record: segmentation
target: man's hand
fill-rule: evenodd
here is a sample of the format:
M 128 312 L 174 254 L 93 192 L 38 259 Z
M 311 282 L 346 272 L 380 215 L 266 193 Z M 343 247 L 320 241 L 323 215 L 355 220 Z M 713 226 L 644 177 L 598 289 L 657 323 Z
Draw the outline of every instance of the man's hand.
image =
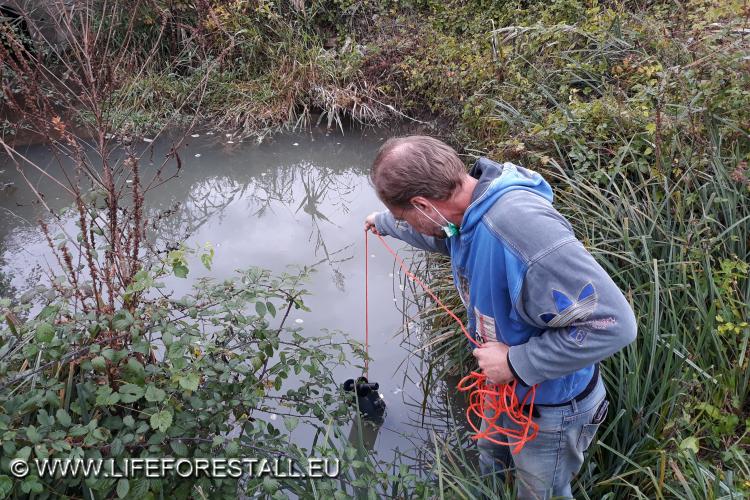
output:
M 375 223 L 375 219 L 379 212 L 374 212 L 367 216 L 367 217 L 365 221 L 365 231 L 370 231 L 377 235 L 378 234 L 379 234 L 376 228 Z
M 490 382 L 497 384 L 507 384 L 513 381 L 514 377 L 508 365 L 508 346 L 500 342 L 494 341 L 490 341 L 474 349 L 472 354 L 477 358 L 479 366 Z

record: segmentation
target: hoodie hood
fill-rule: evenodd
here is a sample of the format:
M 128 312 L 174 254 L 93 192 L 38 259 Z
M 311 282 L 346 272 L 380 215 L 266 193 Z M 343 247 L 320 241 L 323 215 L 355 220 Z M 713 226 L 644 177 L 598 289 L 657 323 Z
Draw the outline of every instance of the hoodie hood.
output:
M 479 181 L 472 195 L 470 204 L 465 213 L 460 228 L 462 235 L 471 232 L 487 211 L 499 198 L 508 192 L 520 189 L 535 193 L 552 202 L 553 198 L 552 189 L 540 174 L 508 162 L 501 164 L 480 156 L 468 173 Z

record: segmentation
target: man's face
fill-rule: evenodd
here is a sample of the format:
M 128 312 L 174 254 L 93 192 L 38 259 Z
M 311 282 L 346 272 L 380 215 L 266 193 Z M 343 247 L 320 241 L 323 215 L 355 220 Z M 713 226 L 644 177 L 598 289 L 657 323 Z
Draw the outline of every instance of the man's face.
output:
M 447 237 L 441 226 L 430 220 L 412 206 L 406 207 L 394 207 L 386 205 L 398 223 L 407 223 L 415 230 L 420 233 L 437 238 L 442 239 Z M 426 213 L 430 214 L 433 210 L 428 208 Z

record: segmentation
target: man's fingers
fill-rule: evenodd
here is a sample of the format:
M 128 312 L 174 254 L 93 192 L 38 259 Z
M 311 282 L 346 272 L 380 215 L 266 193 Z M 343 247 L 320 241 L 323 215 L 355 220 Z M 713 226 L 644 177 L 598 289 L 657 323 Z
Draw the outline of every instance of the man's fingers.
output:
M 483 351 L 483 349 L 486 349 L 491 346 L 492 342 L 488 341 L 477 346 L 472 350 L 474 356 L 478 357 L 485 354 L 486 351 Z

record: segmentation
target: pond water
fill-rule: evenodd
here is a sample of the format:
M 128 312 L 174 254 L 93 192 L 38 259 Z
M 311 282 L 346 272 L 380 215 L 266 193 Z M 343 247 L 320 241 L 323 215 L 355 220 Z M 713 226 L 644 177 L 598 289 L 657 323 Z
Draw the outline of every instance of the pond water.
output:
M 382 459 L 388 459 L 397 447 L 403 451 L 430 440 L 429 433 L 421 424 L 421 363 L 408 360 L 410 350 L 402 344 L 405 323 L 409 324 L 411 335 L 417 335 L 418 327 L 403 311 L 412 316 L 416 312 L 404 295 L 402 278 L 391 257 L 374 236 L 370 236 L 369 256 L 365 257 L 363 222 L 369 212 L 383 209 L 366 177 L 375 152 L 390 131 L 380 130 L 336 132 L 314 129 L 303 134 L 278 135 L 261 144 L 244 142 L 204 130 L 196 130 L 197 137 L 188 137 L 182 153 L 183 172 L 153 192 L 147 202 L 149 210 L 177 209 L 160 230 L 160 238 L 174 242 L 186 239 L 188 246 L 202 246 L 209 241 L 216 252 L 210 272 L 201 265 L 197 256 L 190 262 L 188 279 L 169 278 L 167 285 L 178 297 L 188 292 L 195 279 L 207 275 L 219 280 L 232 276 L 235 269 L 257 266 L 281 273 L 291 265 L 315 265 L 317 270 L 307 288 L 312 292 L 304 301 L 311 311 L 293 310 L 288 323 L 314 336 L 324 330 L 339 330 L 364 343 L 364 259 L 369 258 L 370 326 L 370 380 L 379 382 L 388 407 L 385 421 L 377 433 L 368 437 Z M 2 271 L 19 291 L 38 281 L 53 258 L 35 222 L 40 210 L 31 203 L 32 194 L 4 156 L 0 156 L 0 181 L 13 182 L 15 186 L 0 193 L 0 252 Z M 57 162 L 44 147 L 31 145 L 20 151 L 45 169 L 56 169 Z M 47 201 L 54 210 L 62 207 L 64 201 L 48 194 L 55 192 L 47 179 L 37 172 L 29 180 L 47 194 Z M 163 159 L 171 142 L 165 140 L 144 145 L 145 158 Z M 427 418 L 427 424 L 444 425 L 448 419 L 442 410 Z M 389 238 L 389 243 L 406 258 L 411 254 L 401 243 Z M 359 375 L 351 368 L 335 373 L 340 381 Z M 306 430 L 301 425 L 293 437 L 305 446 Z M 438 405 L 454 395 L 449 389 Z

